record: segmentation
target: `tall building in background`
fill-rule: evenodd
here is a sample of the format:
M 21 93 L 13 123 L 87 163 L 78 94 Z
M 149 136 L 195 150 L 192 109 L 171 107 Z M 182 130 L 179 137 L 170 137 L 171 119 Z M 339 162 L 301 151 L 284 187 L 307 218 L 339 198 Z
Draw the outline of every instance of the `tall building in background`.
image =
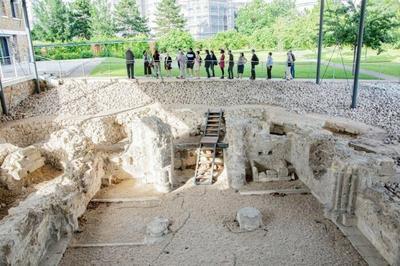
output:
M 219 32 L 227 31 L 234 28 L 235 24 L 234 23 L 237 10 L 252 0 L 177 0 L 177 2 L 180 6 L 182 15 L 186 18 L 186 28 L 192 35 L 196 39 L 202 39 L 211 37 Z M 149 26 L 154 34 L 155 24 L 155 19 L 156 7 L 160 0 L 138 0 L 138 4 L 141 14 L 149 19 Z

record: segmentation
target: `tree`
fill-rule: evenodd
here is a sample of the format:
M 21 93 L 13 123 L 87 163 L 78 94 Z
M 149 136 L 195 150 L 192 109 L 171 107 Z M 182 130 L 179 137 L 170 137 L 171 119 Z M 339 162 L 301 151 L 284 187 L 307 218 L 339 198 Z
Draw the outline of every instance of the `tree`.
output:
M 70 24 L 71 30 L 71 35 L 74 37 L 84 38 L 88 40 L 91 38 L 92 32 L 91 25 L 92 27 L 92 22 L 91 13 L 92 9 L 91 5 L 90 0 L 75 0 L 70 6 L 70 14 L 69 19 L 71 20 Z
M 92 18 L 92 23 L 91 27 L 93 36 L 101 36 L 110 37 L 115 35 L 115 24 L 113 16 L 112 17 L 111 6 L 107 0 L 97 0 L 95 5 L 92 6 L 92 12 L 91 10 Z
M 183 31 L 185 27 L 186 20 L 181 14 L 180 6 L 176 2 L 176 0 L 161 0 L 157 6 L 156 13 L 156 20 L 155 22 L 157 26 L 156 29 L 156 33 L 160 36 L 169 32 L 172 30 L 178 30 Z
M 67 7 L 62 0 L 38 0 L 33 3 L 33 8 L 34 14 L 36 19 L 34 27 L 34 37 L 41 40 L 53 42 L 58 41 L 66 41 L 71 40 L 71 34 L 69 24 L 69 13 Z
M 325 44 L 332 45 L 339 44 L 353 46 L 354 52 L 357 44 L 357 39 L 360 16 L 360 8 L 350 0 L 345 3 L 337 3 L 327 10 L 326 22 L 325 26 L 326 30 L 325 37 Z M 364 34 L 364 40 L 363 44 L 367 47 L 377 50 L 378 54 L 383 51 L 382 47 L 384 43 L 389 43 L 394 41 L 392 34 L 392 30 L 399 26 L 399 22 L 396 19 L 396 14 L 394 10 L 382 3 L 371 1 L 367 6 Z
M 147 25 L 147 18 L 141 17 L 135 0 L 120 0 L 115 9 L 115 17 L 116 27 L 119 32 L 125 35 L 134 35 L 140 33 L 145 33 L 145 34 L 149 33 L 149 29 Z
M 210 43 L 210 48 L 215 49 L 227 48 L 228 49 L 239 49 L 245 47 L 248 43 L 248 42 L 244 35 L 241 34 L 236 31 L 232 30 L 229 31 L 217 33 L 212 39 Z
M 236 25 L 238 32 L 250 35 L 255 30 L 270 26 L 273 24 L 278 17 L 290 17 L 292 13 L 295 13 L 295 1 L 291 0 L 275 0 L 269 3 L 264 0 L 254 0 L 239 10 L 237 16 L 236 21 Z
M 161 52 L 170 51 L 176 51 L 180 49 L 187 49 L 193 47 L 194 43 L 194 41 L 193 37 L 189 33 L 185 31 L 175 30 L 171 30 L 171 31 L 164 35 L 159 39 L 157 43 L 158 47 Z

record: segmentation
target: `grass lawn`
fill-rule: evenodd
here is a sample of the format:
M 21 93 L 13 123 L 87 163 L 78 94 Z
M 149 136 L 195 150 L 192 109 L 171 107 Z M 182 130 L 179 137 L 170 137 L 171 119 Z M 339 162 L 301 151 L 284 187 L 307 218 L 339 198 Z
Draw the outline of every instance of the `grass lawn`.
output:
M 92 70 L 91 76 L 106 76 L 104 77 L 113 76 L 126 76 L 126 68 L 124 59 L 116 58 L 106 58 L 104 61 Z M 316 64 L 312 62 L 296 62 L 296 78 L 314 79 L 316 74 Z M 325 71 L 326 67 L 322 65 L 322 74 L 324 74 L 325 72 L 324 79 L 342 79 L 351 78 L 351 74 L 348 70 L 345 74 L 345 70 L 330 67 Z M 272 70 L 273 78 L 283 78 L 284 74 L 285 66 L 284 62 L 276 62 Z M 135 69 L 135 76 L 139 77 L 144 75 L 143 60 L 136 60 Z M 256 68 L 256 76 L 259 78 L 266 78 L 266 69 L 265 65 L 260 63 Z M 244 75 L 247 79 L 250 75 L 250 64 L 248 63 L 245 67 Z M 175 63 L 172 70 L 172 76 L 177 77 L 179 72 L 176 64 Z M 221 74 L 219 67 L 215 67 L 215 72 L 216 76 L 220 76 Z M 201 69 L 201 76 L 206 78 L 206 72 L 203 66 Z M 360 78 L 365 79 L 372 79 L 374 78 L 367 75 L 361 75 Z M 234 68 L 234 74 L 236 77 L 237 70 L 236 65 Z M 227 66 L 225 69 L 225 77 L 227 77 Z M 166 74 L 164 70 L 162 70 L 162 75 Z
M 400 79 L 400 50 L 390 49 L 383 52 L 378 55 L 376 51 L 369 49 L 364 48 L 362 53 L 361 62 L 361 69 L 369 70 L 392 76 L 399 77 Z M 344 48 L 340 53 L 338 49 L 334 50 L 331 46 L 330 48 L 323 48 L 323 61 L 329 61 L 330 59 L 335 63 L 342 64 L 342 58 L 345 65 L 351 66 L 353 61 L 353 51 L 348 48 Z M 316 51 L 310 51 L 304 54 L 304 59 L 317 59 Z

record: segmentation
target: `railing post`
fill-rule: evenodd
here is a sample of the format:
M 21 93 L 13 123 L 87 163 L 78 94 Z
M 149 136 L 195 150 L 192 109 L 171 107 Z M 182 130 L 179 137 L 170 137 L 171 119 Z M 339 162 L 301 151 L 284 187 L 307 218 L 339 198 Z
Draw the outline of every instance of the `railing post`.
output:
M 22 2 L 22 7 L 24 16 L 24 20 L 27 33 L 28 42 L 29 42 L 30 59 L 32 62 L 34 66 L 35 77 L 36 83 L 36 93 L 40 94 L 40 84 L 37 67 L 35 58 L 33 45 L 32 40 L 31 32 L 30 27 L 28 16 L 27 8 L 26 4 L 26 0 L 21 0 Z
M 357 45 L 357 49 L 355 67 L 355 71 L 353 88 L 352 101 L 351 108 L 356 108 L 357 106 L 357 101 L 359 82 L 360 66 L 361 56 L 361 52 L 363 44 L 364 25 L 365 17 L 365 12 L 367 1 L 368 0 L 362 0 L 361 3 L 360 19 L 359 23 L 359 27 Z
M 321 0 L 320 7 L 320 13 L 319 28 L 318 47 L 317 67 L 316 74 L 316 83 L 319 84 L 320 84 L 321 63 L 322 52 L 323 36 L 323 32 L 324 8 L 325 0 Z
M 5 100 L 3 88 L 2 81 L 1 77 L 0 79 L 0 102 L 3 114 L 6 115 L 8 115 L 8 112 Z

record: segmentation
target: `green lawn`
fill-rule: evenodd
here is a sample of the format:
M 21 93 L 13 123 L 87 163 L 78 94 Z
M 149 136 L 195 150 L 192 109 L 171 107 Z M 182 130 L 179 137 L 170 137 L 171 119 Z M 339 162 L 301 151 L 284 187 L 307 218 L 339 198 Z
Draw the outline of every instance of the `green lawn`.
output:
M 124 59 L 114 58 L 107 58 L 91 72 L 91 76 L 126 76 L 126 68 Z M 312 62 L 296 62 L 296 78 L 314 79 L 316 74 L 316 64 Z M 351 78 L 351 74 L 348 70 L 345 74 L 345 70 L 330 67 L 325 71 L 326 67 L 322 65 L 322 73 L 325 79 L 345 79 L 347 73 L 347 78 Z M 276 62 L 273 68 L 272 75 L 273 73 L 273 78 L 283 78 L 284 74 L 285 66 L 284 62 Z M 135 76 L 139 77 L 144 75 L 143 64 L 143 60 L 136 60 L 135 69 Z M 256 74 L 258 78 L 266 78 L 266 69 L 264 63 L 256 66 Z M 244 77 L 250 77 L 250 64 L 245 65 Z M 176 65 L 173 65 L 172 76 L 177 77 L 179 72 Z M 203 66 L 201 69 L 201 76 L 206 78 L 206 72 Z M 367 75 L 361 75 L 361 79 L 372 79 L 374 78 Z M 220 76 L 221 74 L 219 67 L 216 67 L 216 76 Z M 237 70 L 235 65 L 234 74 L 236 77 Z M 227 76 L 227 66 L 225 69 L 225 76 Z M 163 70 L 161 75 L 165 75 L 165 71 Z

